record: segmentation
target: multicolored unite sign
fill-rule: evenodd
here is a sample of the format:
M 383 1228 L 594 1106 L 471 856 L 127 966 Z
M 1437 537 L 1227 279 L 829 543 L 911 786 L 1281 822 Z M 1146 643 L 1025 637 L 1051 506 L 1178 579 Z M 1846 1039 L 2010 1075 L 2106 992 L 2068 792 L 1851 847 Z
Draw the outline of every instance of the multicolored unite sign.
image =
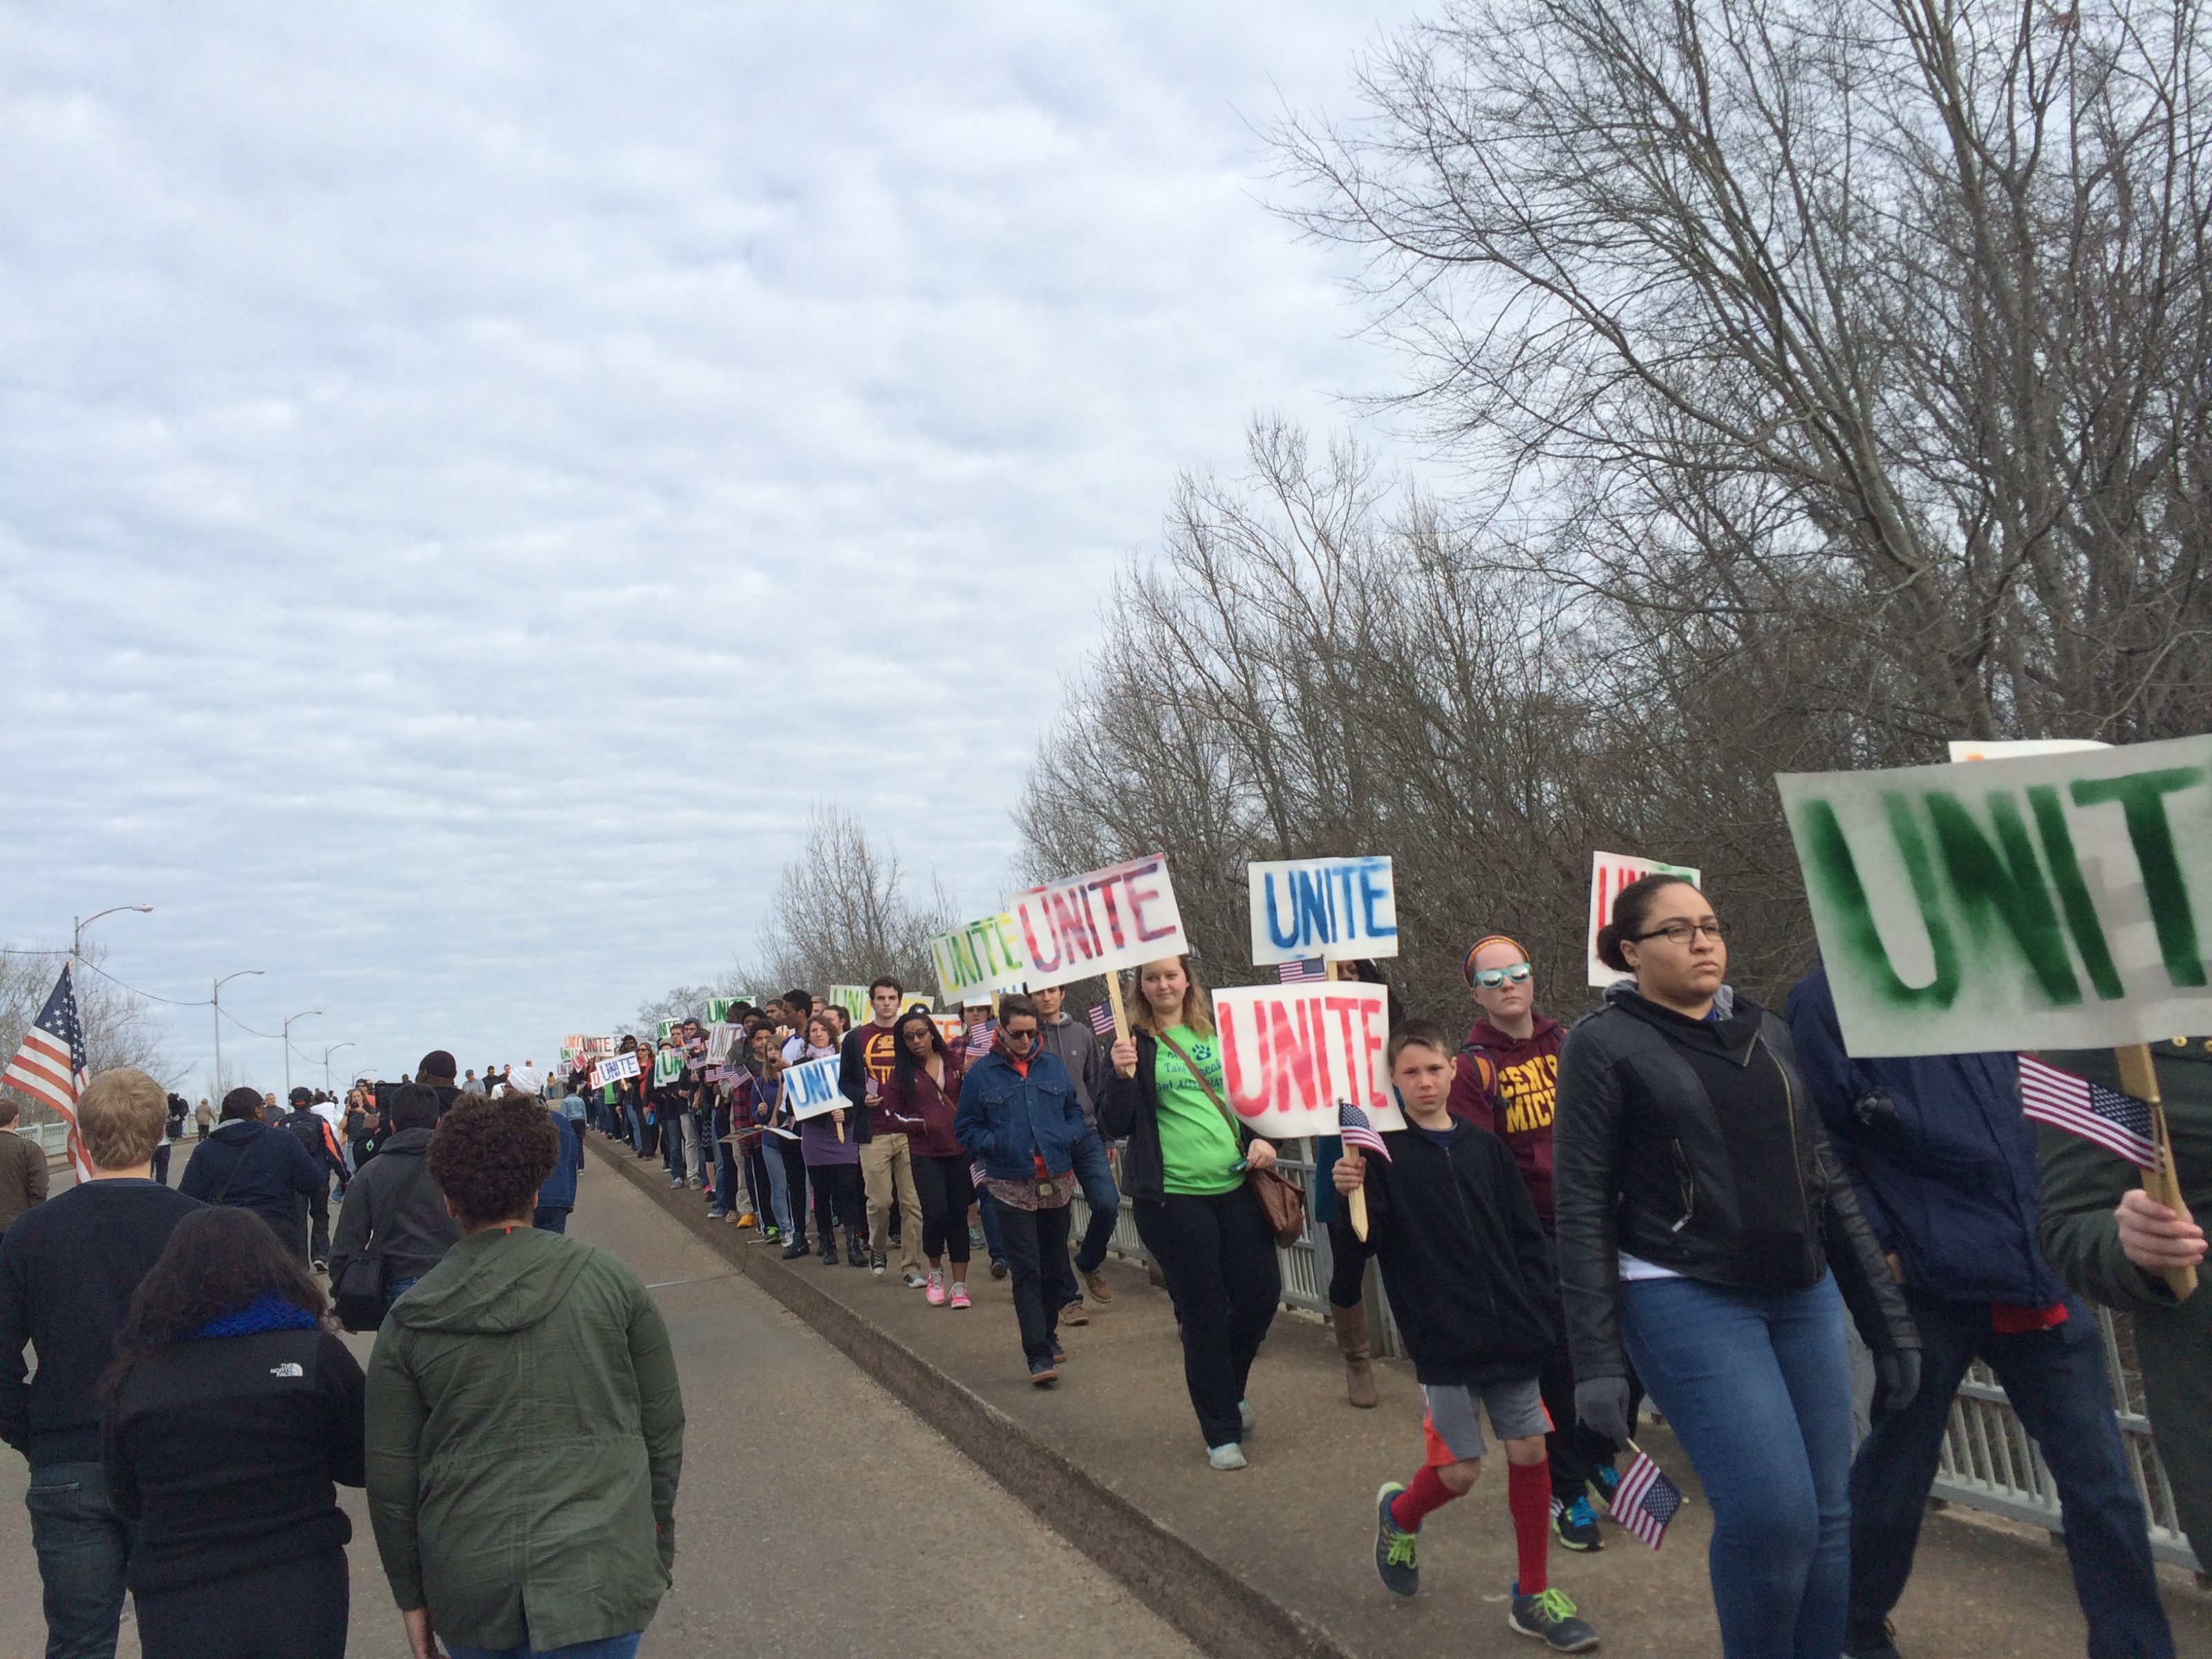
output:
M 1012 894 L 1006 902 L 1028 965 L 1025 977 L 1030 988 L 1047 988 L 1182 953 L 1188 948 L 1164 855 L 1153 854 Z

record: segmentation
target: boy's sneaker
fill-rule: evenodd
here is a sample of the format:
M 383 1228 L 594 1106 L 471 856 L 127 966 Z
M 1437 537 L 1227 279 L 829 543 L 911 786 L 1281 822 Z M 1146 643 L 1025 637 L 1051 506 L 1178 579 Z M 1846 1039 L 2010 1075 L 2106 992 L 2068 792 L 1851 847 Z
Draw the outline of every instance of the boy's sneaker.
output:
M 1598 1647 L 1600 1639 L 1591 1626 L 1576 1616 L 1575 1604 L 1561 1591 L 1553 1587 L 1536 1595 L 1521 1595 L 1516 1580 L 1511 1589 L 1508 1623 L 1514 1631 L 1541 1639 L 1552 1651 L 1579 1654 Z
M 1564 1504 L 1555 1498 L 1552 1508 L 1553 1530 L 1562 1547 L 1574 1552 L 1593 1552 L 1602 1547 L 1596 1516 L 1585 1496 L 1578 1494 L 1571 1503 Z
M 762 1242 L 771 1243 L 780 1243 L 781 1238 L 781 1229 L 773 1224 L 763 1230 Z
M 942 1273 L 938 1270 L 931 1270 L 927 1276 L 926 1298 L 930 1306 L 942 1306 L 945 1300 L 945 1291 Z
M 1377 1527 L 1375 1555 L 1376 1569 L 1385 1588 L 1401 1597 L 1411 1597 L 1418 1592 L 1419 1579 L 1418 1563 L 1418 1531 L 1407 1531 L 1398 1527 L 1392 1517 L 1391 1505 L 1395 1498 L 1406 1490 L 1401 1482 L 1386 1482 L 1379 1490 L 1376 1499 Z
M 1598 1497 L 1597 1509 L 1609 1514 L 1620 1480 L 1619 1470 L 1611 1462 L 1602 1462 L 1597 1465 L 1591 1476 L 1589 1483 Z

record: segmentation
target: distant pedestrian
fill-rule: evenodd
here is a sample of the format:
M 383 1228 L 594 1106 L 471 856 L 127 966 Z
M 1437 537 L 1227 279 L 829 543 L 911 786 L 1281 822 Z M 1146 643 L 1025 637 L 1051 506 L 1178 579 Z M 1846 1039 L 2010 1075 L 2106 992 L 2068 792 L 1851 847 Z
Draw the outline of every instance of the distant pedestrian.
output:
M 837 1259 L 836 1228 L 842 1223 L 846 1231 L 846 1260 L 854 1267 L 867 1266 L 868 1255 L 865 1247 L 865 1199 L 859 1146 L 850 1139 L 849 1108 L 840 1107 L 799 1121 L 802 1155 L 812 1194 L 823 1264 L 834 1265 Z M 799 1064 L 840 1054 L 834 1022 L 824 1012 L 810 1015 L 805 1024 Z
M 224 1096 L 222 1124 L 207 1144 L 197 1148 L 179 1183 L 179 1191 L 205 1202 L 247 1209 L 260 1214 L 304 1262 L 310 1260 L 306 1209 L 309 1196 L 327 1187 L 326 1168 L 310 1158 L 297 1136 L 264 1120 L 264 1098 L 249 1087 L 240 1087 Z
M 583 1155 L 582 1127 L 580 1122 L 570 1118 L 556 1105 L 546 1108 L 546 1116 L 559 1139 L 560 1149 L 556 1165 L 540 1188 L 533 1211 L 532 1224 L 539 1230 L 563 1234 L 576 1201 Z M 534 1098 L 526 1092 L 510 1089 L 510 1097 L 526 1100 Z
M 49 1188 L 47 1158 L 40 1141 L 15 1129 L 20 1108 L 15 1099 L 0 1094 L 0 1238 L 21 1215 L 46 1200 Z
M 374 1252 L 380 1260 L 386 1310 L 441 1261 L 460 1238 L 460 1231 L 430 1175 L 426 1156 L 440 1113 L 435 1091 L 421 1085 L 403 1085 L 393 1094 L 390 1116 L 393 1130 L 352 1184 L 336 1226 L 330 1270 L 332 1286 L 343 1286 L 350 1265 Z
M 198 1103 L 194 1111 L 198 1139 L 202 1142 L 209 1139 L 215 1120 L 213 1109 L 208 1098 L 204 1097 Z
M 44 1589 L 47 1659 L 111 1659 L 115 1650 L 132 1544 L 132 1530 L 111 1504 L 102 1462 L 100 1380 L 111 1364 L 133 1292 L 161 1253 L 174 1226 L 203 1206 L 151 1180 L 152 1153 L 162 1133 L 166 1102 L 161 1085 L 141 1072 L 121 1067 L 94 1076 L 76 1106 L 79 1130 L 91 1176 L 23 1215 L 9 1227 L 0 1253 L 0 1439 L 23 1454 L 30 1468 L 26 1501 Z M 26 1345 L 37 1356 L 36 1373 L 27 1381 Z
M 342 1659 L 349 1620 L 348 1518 L 337 1504 L 335 1485 L 363 1486 L 363 1371 L 340 1338 L 321 1328 L 325 1294 L 261 1222 L 240 1211 L 204 1207 L 179 1222 L 134 1296 L 107 1389 L 105 1471 L 117 1512 L 137 1528 L 127 1573 L 145 1659 L 198 1659 L 216 1654 Z
M 379 1551 L 415 1655 L 434 1655 L 441 1638 L 455 1658 L 553 1653 L 588 1644 L 594 1659 L 628 1659 L 670 1583 L 684 1417 L 677 1370 L 662 1317 L 635 1273 L 606 1251 L 531 1226 L 537 1195 L 558 1155 L 543 1103 L 526 1097 L 465 1101 L 445 1117 L 430 1144 L 430 1170 L 460 1225 L 464 1238 L 390 1313 L 368 1369 L 368 1504 Z
M 282 1127 L 293 1135 L 316 1166 L 320 1178 L 308 1197 L 311 1264 L 319 1271 L 327 1268 L 330 1249 L 328 1201 L 333 1178 L 343 1190 L 346 1173 L 341 1145 L 326 1116 L 316 1108 L 311 1091 L 298 1086 L 289 1095 L 290 1110 L 280 1120 Z

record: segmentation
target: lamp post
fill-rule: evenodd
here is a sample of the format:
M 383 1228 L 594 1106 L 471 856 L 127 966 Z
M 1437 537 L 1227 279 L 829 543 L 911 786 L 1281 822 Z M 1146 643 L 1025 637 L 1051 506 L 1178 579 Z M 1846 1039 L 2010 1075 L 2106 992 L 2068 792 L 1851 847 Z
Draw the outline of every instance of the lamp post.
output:
M 354 1046 L 352 1042 L 342 1042 L 325 1048 L 323 1058 L 323 1064 L 325 1074 L 325 1093 L 334 1092 L 331 1083 L 330 1066 L 331 1056 L 340 1049 Z
M 291 1083 L 290 1064 L 292 1050 L 289 1035 L 290 1024 L 300 1018 L 319 1016 L 322 1011 L 312 1010 L 300 1012 L 288 1018 L 283 1022 L 283 1045 L 284 1048 L 286 1101 L 288 1105 Z
M 108 915 L 128 911 L 143 914 L 151 912 L 154 908 L 150 903 L 111 907 L 90 916 L 74 920 L 71 959 L 74 963 L 81 954 L 82 933 L 92 923 Z
M 215 1055 L 215 1093 L 216 1099 L 216 1108 L 219 1112 L 223 1091 L 221 1066 L 221 1029 L 220 988 L 222 984 L 235 977 L 261 975 L 264 970 L 239 970 L 214 981 L 210 999 L 214 1007 Z

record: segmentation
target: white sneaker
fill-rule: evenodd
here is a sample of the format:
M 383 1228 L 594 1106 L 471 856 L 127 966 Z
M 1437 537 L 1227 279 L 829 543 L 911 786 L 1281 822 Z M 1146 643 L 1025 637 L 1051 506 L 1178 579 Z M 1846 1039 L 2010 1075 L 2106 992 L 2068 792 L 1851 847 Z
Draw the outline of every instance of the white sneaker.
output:
M 1242 1470 L 1248 1467 L 1248 1461 L 1237 1443 L 1231 1443 L 1224 1445 L 1208 1448 L 1207 1460 L 1212 1469 L 1226 1471 Z

